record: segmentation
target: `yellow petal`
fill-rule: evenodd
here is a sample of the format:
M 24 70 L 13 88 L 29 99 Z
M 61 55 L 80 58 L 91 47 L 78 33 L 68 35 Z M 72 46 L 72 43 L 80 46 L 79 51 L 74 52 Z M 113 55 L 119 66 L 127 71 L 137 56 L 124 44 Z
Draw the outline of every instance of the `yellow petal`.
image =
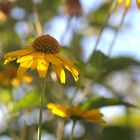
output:
M 31 67 L 33 69 L 37 69 L 38 61 L 39 63 L 38 57 L 39 59 L 39 53 L 36 52 L 32 54 L 33 56 L 33 61 Z
M 81 115 L 86 118 L 92 117 L 98 115 L 101 117 L 102 116 L 104 116 L 100 113 L 99 109 L 91 109 L 93 110 L 86 111 Z
M 58 76 L 62 84 L 65 84 L 65 78 L 66 80 L 65 72 L 61 65 L 52 65 L 54 70 Z
M 34 58 L 33 57 L 32 55 L 28 55 L 21 57 L 17 59 L 17 63 L 22 63 L 26 61 L 30 61 Z
M 5 54 L 4 59 L 5 59 L 4 64 L 6 64 L 11 61 L 15 60 L 15 59 L 25 55 L 31 54 L 34 50 L 32 49 L 28 49 L 26 50 L 19 50 L 15 51 Z
M 131 4 L 131 0 L 126 0 L 125 4 L 125 8 L 128 9 L 129 9 Z
M 69 70 L 73 76 L 73 77 L 75 80 L 76 81 L 80 80 L 79 79 L 78 75 L 79 77 L 79 72 L 78 68 L 76 68 L 73 64 L 66 60 L 64 60 L 64 64 L 65 68 Z
M 26 61 L 22 63 L 21 63 L 19 67 L 17 72 L 17 76 L 20 78 L 22 78 L 27 69 L 31 66 L 32 61 Z
M 46 61 L 50 62 L 52 64 L 57 65 L 61 65 L 62 63 L 62 61 L 53 54 L 47 54 L 46 56 L 45 54 Z
M 67 114 L 67 108 L 69 107 L 66 106 L 56 105 L 52 103 L 50 103 L 47 105 L 48 107 L 52 112 L 52 113 L 61 117 L 69 117 Z
M 64 66 L 65 66 L 66 69 L 70 71 L 72 75 L 75 80 L 76 81 L 80 80 L 79 79 L 78 75 L 79 77 L 79 69 L 73 65 L 74 64 L 70 61 L 73 61 L 67 58 L 64 58 L 60 56 L 57 55 L 58 58 L 62 60 L 60 61 L 62 61 Z
M 49 63 L 45 62 L 44 60 L 40 60 L 37 66 L 37 68 L 39 75 L 40 78 L 45 78 L 46 76 L 47 71 L 48 69 Z

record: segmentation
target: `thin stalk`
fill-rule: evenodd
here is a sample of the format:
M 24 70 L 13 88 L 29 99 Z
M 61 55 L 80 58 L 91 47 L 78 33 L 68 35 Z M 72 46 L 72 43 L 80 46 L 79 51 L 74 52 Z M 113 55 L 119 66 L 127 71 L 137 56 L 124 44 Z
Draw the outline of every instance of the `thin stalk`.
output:
M 73 120 L 72 130 L 71 131 L 70 140 L 73 140 L 74 129 L 76 124 L 77 120 Z
M 64 132 L 64 130 L 65 120 L 59 120 L 58 123 L 57 137 L 57 140 L 62 140 Z
M 114 45 L 118 36 L 119 31 L 122 26 L 124 23 L 126 15 L 128 10 L 126 8 L 125 11 L 124 11 L 120 22 L 116 30 L 115 31 L 114 37 L 113 38 L 109 47 L 109 51 L 108 54 L 110 57 L 113 49 L 113 47 Z
M 46 79 L 43 79 L 42 84 L 41 95 L 40 104 L 40 108 L 39 121 L 38 134 L 38 140 L 41 140 L 42 126 L 42 120 L 43 106 L 44 100 L 45 88 L 46 83 L 45 85 L 46 82 Z
M 67 33 L 67 31 L 68 31 L 71 24 L 72 18 L 72 16 L 69 16 L 67 20 L 67 23 L 65 24 L 67 24 L 65 29 L 63 33 L 62 34 L 61 38 L 60 39 L 61 45 L 63 45 L 65 37 Z
M 35 15 L 35 27 L 38 35 L 44 34 L 43 33 L 43 32 L 41 24 L 39 17 L 38 10 L 35 3 L 34 4 L 34 0 L 32 0 L 32 5 L 33 11 Z
M 78 104 L 80 104 L 83 100 L 83 99 L 87 98 L 86 97 L 90 92 L 92 88 L 92 86 L 94 82 L 93 81 L 89 81 L 88 83 L 87 81 L 87 85 L 86 83 L 84 90 L 83 88 L 82 94 L 80 98 L 79 100 L 78 98 Z
M 96 49 L 97 51 L 97 48 L 101 39 L 102 34 L 106 26 L 111 15 L 115 10 L 117 6 L 117 0 L 114 0 L 111 7 L 110 8 L 109 12 L 103 21 L 104 21 L 104 23 L 100 31 L 94 46 L 93 48 L 94 48 L 92 55 Z

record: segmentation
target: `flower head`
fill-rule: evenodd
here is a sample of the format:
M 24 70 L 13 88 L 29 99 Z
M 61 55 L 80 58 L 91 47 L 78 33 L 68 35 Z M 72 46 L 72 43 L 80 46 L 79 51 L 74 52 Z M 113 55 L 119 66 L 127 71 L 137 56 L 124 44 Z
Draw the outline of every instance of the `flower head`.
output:
M 31 46 L 29 46 L 23 47 L 23 49 L 8 53 L 4 56 L 5 60 L 4 62 L 5 64 L 16 59 L 17 59 L 17 63 L 20 63 L 20 65 L 17 72 L 18 77 L 23 77 L 23 76 L 27 69 L 31 68 L 32 69 L 37 69 L 40 78 L 44 78 L 46 77 L 49 65 L 50 64 L 51 64 L 54 71 L 55 71 L 59 78 L 61 82 L 61 83 L 65 83 L 65 79 L 66 79 L 64 68 L 65 68 L 69 71 L 70 71 L 76 82 L 78 79 L 79 72 L 78 68 L 73 65 L 72 60 L 63 57 L 59 55 L 60 50 L 60 46 L 57 40 L 56 39 L 49 35 L 43 35 L 38 37 L 33 41 L 33 42 Z
M 82 8 L 79 0 L 65 0 L 65 5 L 64 9 L 66 13 L 72 16 L 75 15 L 80 16 L 82 13 Z
M 17 68 L 13 65 L 9 65 L 11 64 L 7 65 L 3 71 L 0 71 L 0 85 L 5 86 L 13 85 L 14 86 L 19 86 L 22 81 L 26 83 L 28 83 L 32 82 L 33 77 L 32 79 L 32 77 L 28 75 L 25 75 L 21 78 L 23 79 L 19 79 L 16 74 L 17 70 Z
M 104 123 L 104 121 L 102 117 L 103 117 L 103 114 L 98 110 L 100 109 L 94 109 L 86 111 L 82 109 L 78 106 L 72 106 L 58 105 L 51 103 L 50 104 L 49 102 L 48 107 L 51 111 L 54 114 L 61 117 L 66 118 L 70 118 L 76 120 L 84 120 L 89 122 L 98 123 Z
M 124 2 L 125 1 L 125 7 L 126 9 L 130 8 L 130 7 L 132 0 L 121 0 L 117 0 L 117 3 L 120 4 Z M 139 9 L 140 7 L 140 0 L 136 0 L 136 2 Z
M 13 6 L 13 4 L 9 1 L 0 1 L 0 22 L 3 21 L 1 22 L 5 21 L 10 14 L 10 11 Z

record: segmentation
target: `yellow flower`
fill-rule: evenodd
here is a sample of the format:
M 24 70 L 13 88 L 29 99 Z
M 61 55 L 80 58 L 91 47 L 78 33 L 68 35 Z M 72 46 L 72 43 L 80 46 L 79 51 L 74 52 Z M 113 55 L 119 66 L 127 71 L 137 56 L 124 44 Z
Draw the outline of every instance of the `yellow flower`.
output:
M 102 117 L 103 117 L 103 114 L 98 110 L 100 109 L 94 109 L 86 111 L 81 109 L 79 106 L 72 106 L 58 105 L 51 103 L 50 103 L 47 105 L 49 109 L 50 109 L 52 113 L 58 116 L 65 118 L 69 118 L 79 120 L 81 120 L 79 119 L 94 123 L 103 123 L 105 122 Z
M 5 60 L 4 62 L 5 64 L 16 59 L 17 59 L 17 63 L 20 63 L 20 65 L 17 72 L 18 77 L 23 77 L 23 76 L 27 69 L 31 68 L 32 69 L 37 69 L 40 78 L 45 78 L 48 70 L 49 64 L 51 64 L 54 71 L 55 71 L 59 78 L 61 82 L 61 83 L 65 83 L 66 76 L 65 75 L 64 67 L 69 71 L 70 71 L 76 82 L 78 79 L 79 71 L 77 67 L 74 66 L 70 59 L 62 57 L 59 53 L 60 51 L 60 46 L 57 40 L 51 36 L 49 35 L 43 35 L 38 37 L 33 41 L 33 42 L 31 46 L 29 46 L 23 47 L 23 49 L 8 53 L 4 56 Z
M 9 86 L 10 84 L 14 86 L 19 86 L 21 82 L 22 81 L 26 83 L 28 83 L 32 82 L 32 79 L 34 79 L 30 76 L 26 75 L 21 78 L 23 79 L 19 79 L 16 75 L 17 69 L 14 65 L 7 65 L 7 67 L 2 71 L 0 71 L 0 85 L 5 86 Z
M 124 2 L 125 1 L 125 7 L 126 9 L 130 8 L 130 7 L 132 0 L 121 0 L 117 0 L 117 3 L 120 4 Z M 140 0 L 136 0 L 136 2 L 139 9 L 140 7 Z

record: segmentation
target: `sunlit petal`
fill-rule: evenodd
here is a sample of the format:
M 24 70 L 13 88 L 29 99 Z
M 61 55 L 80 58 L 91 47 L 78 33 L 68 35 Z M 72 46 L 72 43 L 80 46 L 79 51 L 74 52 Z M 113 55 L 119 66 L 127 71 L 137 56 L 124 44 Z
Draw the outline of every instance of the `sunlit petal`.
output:
M 56 57 L 54 57 L 56 56 L 52 54 L 48 54 L 46 55 L 45 56 L 47 61 L 51 63 L 52 64 L 57 65 L 61 65 L 62 63 L 62 61 Z
M 50 103 L 46 106 L 52 111 L 52 113 L 61 117 L 67 117 L 68 116 L 67 113 L 67 107 L 59 106 L 61 105 L 56 105 L 52 103 Z
M 26 50 L 19 50 L 8 53 L 4 56 L 5 62 L 4 60 L 4 64 L 6 64 L 11 61 L 15 60 L 15 59 L 20 57 L 23 56 L 30 54 L 35 50 L 28 49 Z
M 61 65 L 57 66 L 58 65 L 52 65 L 54 70 L 59 78 L 62 84 L 63 83 L 64 85 L 66 77 L 65 75 L 65 72 Z
M 76 82 L 77 81 L 79 80 L 79 72 L 78 68 L 73 65 L 74 64 L 70 62 L 73 61 L 67 58 L 64 58 L 60 56 L 57 55 L 57 57 L 63 61 L 63 65 L 64 65 L 66 69 L 70 71 L 72 75 Z
M 18 69 L 17 74 L 18 77 L 21 78 L 23 77 L 26 71 L 31 65 L 32 61 L 26 61 L 22 63 L 21 63 Z
M 49 63 L 45 62 L 42 60 L 40 60 L 37 66 L 37 68 L 39 75 L 40 78 L 44 78 L 46 76 L 48 69 Z

